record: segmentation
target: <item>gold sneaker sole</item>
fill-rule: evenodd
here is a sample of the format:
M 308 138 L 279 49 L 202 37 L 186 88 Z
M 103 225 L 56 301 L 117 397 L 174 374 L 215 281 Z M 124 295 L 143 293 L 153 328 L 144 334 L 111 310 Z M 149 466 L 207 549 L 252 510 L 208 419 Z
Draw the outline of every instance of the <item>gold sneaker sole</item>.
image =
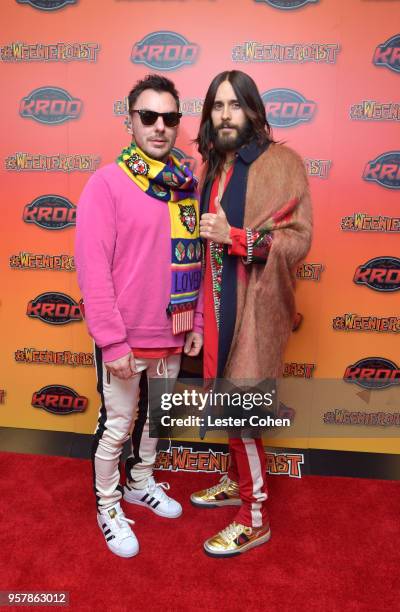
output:
M 233 498 L 221 500 L 215 500 L 211 502 L 201 500 L 201 498 L 197 498 L 193 493 L 190 497 L 190 501 L 194 506 L 204 508 L 214 508 L 226 506 L 239 506 L 243 504 L 240 498 Z
M 207 540 L 204 544 L 204 551 L 208 556 L 225 558 L 239 555 L 253 548 L 263 544 L 269 541 L 271 537 L 271 530 L 270 530 L 259 538 L 240 547 L 240 550 L 232 551 L 225 551 L 217 552 L 211 549 L 207 549 Z

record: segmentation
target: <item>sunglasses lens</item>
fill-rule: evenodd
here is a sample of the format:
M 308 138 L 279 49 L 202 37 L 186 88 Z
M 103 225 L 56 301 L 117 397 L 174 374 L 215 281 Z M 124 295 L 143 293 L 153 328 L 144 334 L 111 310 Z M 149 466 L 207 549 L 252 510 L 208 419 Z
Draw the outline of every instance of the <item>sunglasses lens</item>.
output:
M 139 114 L 143 125 L 147 126 L 151 126 L 152 125 L 156 122 L 158 117 L 158 113 L 148 110 L 142 110 L 138 112 L 140 113 Z
M 164 113 L 163 118 L 164 122 L 167 127 L 174 127 L 178 125 L 180 121 L 180 114 L 176 112 L 172 112 L 168 113 Z
M 178 125 L 180 121 L 181 114 L 177 112 L 158 113 L 154 111 L 141 109 L 142 110 L 137 110 L 141 119 L 142 124 L 146 126 L 154 125 L 160 115 L 162 117 L 164 122 L 165 126 L 170 127 L 174 127 Z

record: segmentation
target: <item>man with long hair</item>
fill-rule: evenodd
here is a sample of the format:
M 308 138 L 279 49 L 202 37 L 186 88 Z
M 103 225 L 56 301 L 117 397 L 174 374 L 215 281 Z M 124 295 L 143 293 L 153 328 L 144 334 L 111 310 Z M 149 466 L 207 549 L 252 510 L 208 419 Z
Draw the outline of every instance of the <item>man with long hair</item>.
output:
M 182 350 L 192 356 L 199 354 L 202 343 L 202 311 L 198 302 L 202 263 L 202 248 L 199 236 L 199 216 L 196 180 L 188 168 L 181 166 L 177 158 L 171 155 L 180 122 L 179 97 L 173 82 L 162 76 L 152 74 L 137 82 L 129 94 L 129 118 L 128 131 L 132 136 L 132 143 L 122 151 L 115 161 L 98 170 L 88 182 L 79 201 L 77 218 L 76 255 L 78 278 L 84 299 L 85 316 L 89 331 L 95 341 L 98 388 L 102 401 L 92 452 L 94 483 L 97 505 L 97 522 L 109 549 L 118 556 L 131 557 L 139 551 L 139 545 L 120 504 L 122 496 L 126 502 L 147 507 L 154 513 L 167 518 L 177 518 L 182 512 L 181 505 L 165 493 L 169 483 L 157 483 L 153 477 L 157 440 L 149 436 L 147 378 L 175 378 L 178 374 Z M 126 487 L 120 485 L 119 462 L 123 446 L 132 432 L 133 451 L 125 465 Z M 191 279 L 190 290 L 186 289 L 189 275 Z
M 311 207 L 306 174 L 302 159 L 291 149 L 272 140 L 263 102 L 253 79 L 243 72 L 234 70 L 220 73 L 213 80 L 206 95 L 197 142 L 199 151 L 205 164 L 205 177 L 202 192 L 200 234 L 206 241 L 206 267 L 204 283 L 204 378 L 211 379 L 224 377 L 230 380 L 263 380 L 279 377 L 282 373 L 284 352 L 295 316 L 294 287 L 296 266 L 309 250 L 311 235 Z M 198 507 L 240 506 L 232 523 L 204 543 L 205 552 L 213 557 L 237 555 L 268 541 L 271 535 L 266 506 L 267 495 L 265 454 L 261 437 L 229 437 L 230 465 L 228 473 L 216 486 L 191 494 L 191 502 Z

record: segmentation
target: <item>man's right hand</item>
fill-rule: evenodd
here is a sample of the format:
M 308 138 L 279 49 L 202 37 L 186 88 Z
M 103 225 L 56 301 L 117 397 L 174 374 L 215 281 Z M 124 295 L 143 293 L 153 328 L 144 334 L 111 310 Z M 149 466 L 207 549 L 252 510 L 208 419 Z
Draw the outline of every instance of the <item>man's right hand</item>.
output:
M 114 376 L 120 379 L 128 379 L 133 377 L 139 374 L 136 369 L 136 365 L 133 353 L 131 350 L 128 354 L 118 359 L 109 362 L 105 362 L 104 364 L 108 372 L 109 372 Z

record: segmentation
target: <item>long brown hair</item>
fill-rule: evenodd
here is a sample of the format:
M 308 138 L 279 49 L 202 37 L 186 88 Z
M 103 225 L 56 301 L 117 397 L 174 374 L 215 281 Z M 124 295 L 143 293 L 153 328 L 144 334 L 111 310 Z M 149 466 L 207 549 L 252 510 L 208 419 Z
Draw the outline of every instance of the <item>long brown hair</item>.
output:
M 242 108 L 249 122 L 249 140 L 255 139 L 260 146 L 273 141 L 271 129 L 266 117 L 265 106 L 255 83 L 251 77 L 242 71 L 233 70 L 222 72 L 215 77 L 209 87 L 204 102 L 198 136 L 195 140 L 203 161 L 206 165 L 205 172 L 205 180 L 213 179 L 223 163 L 223 156 L 215 149 L 214 145 L 216 134 L 212 124 L 211 113 L 218 88 L 223 81 L 229 81 Z

